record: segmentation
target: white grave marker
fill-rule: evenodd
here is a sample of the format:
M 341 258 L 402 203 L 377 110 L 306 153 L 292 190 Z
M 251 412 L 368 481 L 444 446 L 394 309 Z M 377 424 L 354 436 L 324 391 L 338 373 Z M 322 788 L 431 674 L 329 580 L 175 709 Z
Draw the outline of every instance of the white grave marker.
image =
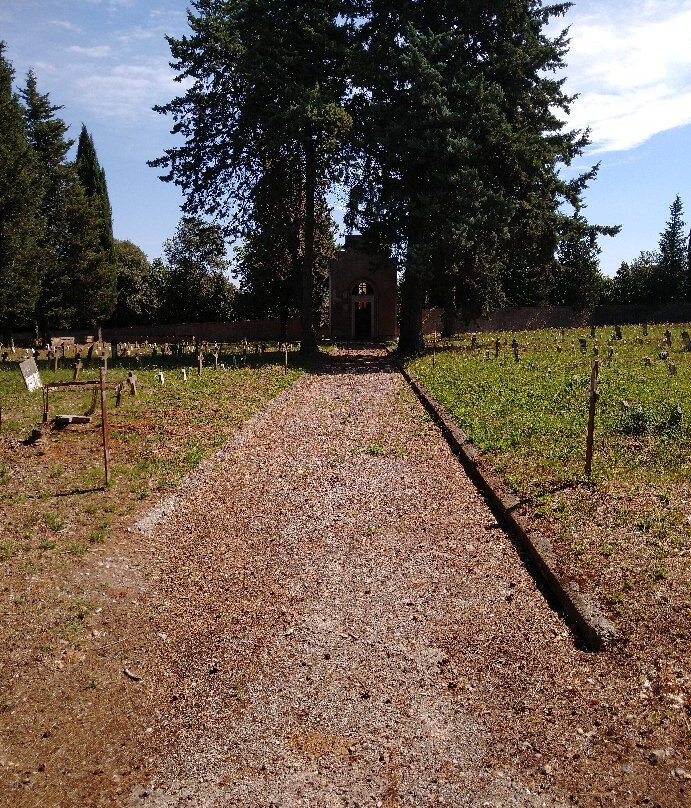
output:
M 32 392 L 43 387 L 35 360 L 33 358 L 29 358 L 19 364 L 19 367 L 25 382 L 27 388 L 29 392 Z

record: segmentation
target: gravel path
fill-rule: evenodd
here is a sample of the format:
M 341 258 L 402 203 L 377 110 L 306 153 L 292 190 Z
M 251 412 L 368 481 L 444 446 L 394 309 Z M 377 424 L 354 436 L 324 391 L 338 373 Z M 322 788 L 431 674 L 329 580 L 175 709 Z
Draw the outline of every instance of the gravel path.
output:
M 153 581 L 152 647 L 140 670 L 157 706 L 158 720 L 148 735 L 152 750 L 150 783 L 127 798 L 127 806 L 186 807 L 277 806 L 550 806 L 571 804 L 567 792 L 558 787 L 547 750 L 539 751 L 522 723 L 534 707 L 543 723 L 550 698 L 564 715 L 554 737 L 576 736 L 578 718 L 566 715 L 575 677 L 594 675 L 560 617 L 549 608 L 514 548 L 399 375 L 381 360 L 361 367 L 336 367 L 332 372 L 305 378 L 218 455 L 212 467 L 149 526 L 150 541 L 159 558 L 160 570 Z

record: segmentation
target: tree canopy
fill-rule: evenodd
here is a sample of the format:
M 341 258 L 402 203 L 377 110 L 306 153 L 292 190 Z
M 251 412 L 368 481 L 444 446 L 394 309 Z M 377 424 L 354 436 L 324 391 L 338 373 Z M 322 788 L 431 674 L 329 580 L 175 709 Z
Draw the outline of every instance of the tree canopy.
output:
M 171 148 L 151 165 L 168 169 L 163 179 L 179 184 L 186 196 L 184 209 L 188 214 L 214 216 L 224 223 L 227 232 L 239 234 L 252 227 L 253 213 L 261 209 L 259 186 L 266 177 L 289 173 L 298 202 L 291 207 L 295 221 L 283 230 L 282 244 L 274 244 L 278 251 L 291 256 L 293 270 L 299 269 L 301 292 L 302 348 L 307 352 L 315 348 L 314 315 L 314 281 L 316 264 L 317 212 L 337 172 L 341 148 L 351 123 L 344 106 L 348 88 L 348 35 L 341 16 L 345 4 L 331 0 L 309 3 L 276 3 L 269 0 L 194 0 L 188 16 L 191 34 L 180 39 L 168 38 L 179 79 L 191 82 L 187 92 L 157 110 L 174 118 L 173 132 L 185 139 L 182 145 Z

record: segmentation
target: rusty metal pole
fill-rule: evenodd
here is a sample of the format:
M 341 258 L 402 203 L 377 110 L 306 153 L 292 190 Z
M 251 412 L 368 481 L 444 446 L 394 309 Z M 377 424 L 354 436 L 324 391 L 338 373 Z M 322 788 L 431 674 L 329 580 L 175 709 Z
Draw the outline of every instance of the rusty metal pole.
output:
M 599 389 L 598 385 L 599 375 L 599 361 L 595 360 L 592 364 L 591 385 L 589 414 L 587 440 L 586 455 L 585 472 L 586 476 L 590 476 L 592 469 L 593 450 L 594 438 L 596 409 L 597 401 L 599 397 Z
M 101 415 L 105 475 L 105 485 L 108 486 L 110 482 L 109 445 L 109 433 L 107 415 L 106 384 L 106 373 L 105 368 L 101 367 L 100 372 Z

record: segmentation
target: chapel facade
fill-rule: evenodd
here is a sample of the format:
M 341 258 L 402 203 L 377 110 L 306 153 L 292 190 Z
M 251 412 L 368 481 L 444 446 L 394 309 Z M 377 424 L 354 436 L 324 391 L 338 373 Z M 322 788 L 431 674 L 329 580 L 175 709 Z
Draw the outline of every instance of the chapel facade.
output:
M 364 238 L 358 235 L 350 235 L 345 237 L 345 245 L 329 264 L 330 335 L 333 340 L 382 341 L 394 339 L 397 334 L 397 269 L 395 259 L 381 255 L 373 255 L 366 250 Z

